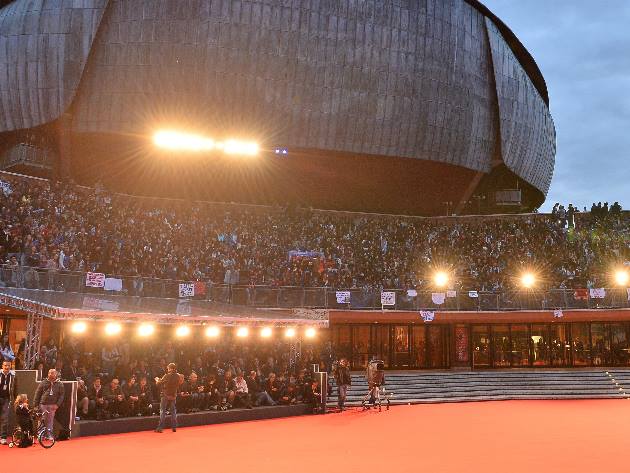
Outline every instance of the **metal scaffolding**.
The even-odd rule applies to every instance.
[[[42,329],[43,321],[43,316],[37,313],[28,311],[27,316],[27,325],[25,345],[25,349],[24,364],[26,369],[35,369],[41,344]]]

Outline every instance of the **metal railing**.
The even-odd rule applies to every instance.
[[[206,281],[205,294],[197,294],[193,299],[264,308],[318,308],[360,310],[387,309],[391,310],[496,311],[573,309],[630,308],[629,294],[627,288],[606,288],[604,298],[590,298],[571,289],[530,290],[495,292],[478,291],[472,298],[468,291],[451,293],[452,297],[444,297],[443,303],[430,291],[419,291],[413,296],[408,294],[407,290],[397,289],[386,289],[396,293],[395,305],[381,307],[381,294],[379,290],[348,289],[324,287],[284,287],[213,284]],[[171,280],[132,276],[110,276],[122,279],[122,291],[112,291],[86,286],[86,273],[18,266],[0,265],[0,287],[10,287],[73,293],[119,295],[156,298],[179,299],[179,284],[192,281]],[[348,291],[350,295],[349,303],[337,303],[337,291]]]

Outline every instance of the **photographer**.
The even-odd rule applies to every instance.
[[[58,408],[63,402],[65,395],[65,390],[62,382],[57,377],[57,373],[55,369],[49,369],[47,378],[41,381],[36,391],[34,401],[34,407],[39,407],[44,414],[46,424],[51,436],[53,431],[55,414]]]
[[[340,412],[344,410],[345,402],[347,395],[348,388],[351,386],[351,376],[350,371],[348,367],[348,362],[346,358],[342,358],[339,362],[334,368],[334,376],[336,383],[338,387],[338,405]]]

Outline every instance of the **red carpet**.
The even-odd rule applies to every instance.
[[[58,443],[49,451],[37,446],[27,449],[0,448],[0,464],[5,472],[117,472],[152,473],[194,471],[299,473],[404,472],[515,472],[570,472],[609,473],[629,470],[627,457],[630,425],[630,400],[594,400],[590,401],[518,401],[402,406],[381,413],[352,411],[324,416],[310,416],[180,429],[176,434],[166,430],[163,434],[147,432],[85,438]]]

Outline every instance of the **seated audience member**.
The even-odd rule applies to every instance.
[[[113,378],[109,384],[109,385],[104,388],[103,396],[107,402],[106,413],[107,418],[113,417],[114,419],[126,414],[125,396],[119,384],[118,378]]]
[[[105,416],[105,412],[107,408],[107,402],[104,397],[104,391],[102,386],[100,377],[96,377],[92,384],[88,390],[89,407],[89,411],[90,415],[98,420],[102,420]]]
[[[126,400],[126,413],[130,416],[135,416],[139,414],[139,385],[136,381],[136,377],[132,375],[128,382],[123,386],[122,390]]]
[[[276,373],[270,373],[265,386],[265,390],[276,404],[279,402],[282,387],[276,378]]]
[[[281,393],[279,401],[281,405],[289,405],[297,403],[297,390],[295,384],[290,383],[284,387]]]
[[[320,408],[321,402],[321,388],[318,381],[313,380],[306,390],[305,402],[311,405],[312,409],[313,409],[313,413],[318,413]]]
[[[243,376],[243,374],[240,370],[237,374],[235,382],[235,392],[234,405],[238,407],[245,407],[249,409],[253,408],[248,391],[248,386],[246,381]]]
[[[77,420],[88,417],[89,407],[89,403],[88,390],[85,383],[83,379],[79,378],[77,385],[77,393],[76,414]]]
[[[262,390],[258,381],[256,371],[251,370],[250,374],[246,380],[248,388],[248,391],[250,395],[250,399],[254,406],[276,405],[275,401],[271,397],[263,388]]]
[[[221,405],[225,408],[229,409],[233,407],[235,397],[236,387],[234,379],[233,379],[231,370],[226,370],[223,378],[222,378],[218,388],[219,393],[221,397]]]
[[[217,410],[221,402],[221,395],[219,391],[219,384],[217,382],[215,374],[210,373],[208,376],[205,386],[205,391],[208,395],[207,404],[207,408]]]
[[[148,383],[147,376],[141,376],[140,379],[137,390],[136,391],[138,399],[136,406],[136,415],[143,415],[145,416],[154,414],[154,398],[152,392],[152,387]]]

